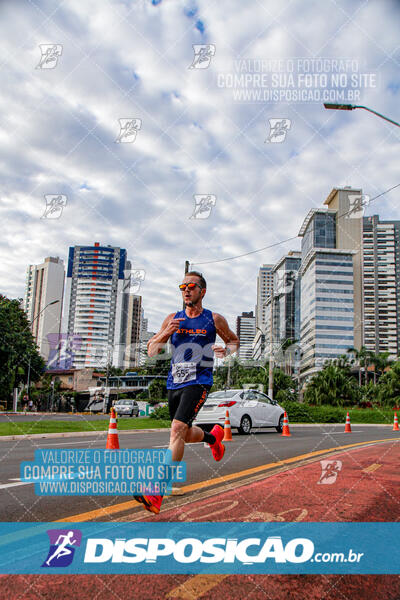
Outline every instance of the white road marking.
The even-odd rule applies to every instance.
[[[350,432],[339,431],[335,430],[330,431],[332,432],[322,432],[323,435],[341,434],[348,433]],[[361,432],[364,430],[353,430],[349,433]]]
[[[59,443],[45,444],[41,444],[41,447],[51,447],[61,445],[69,445],[74,444],[72,445],[79,444],[89,444],[93,445],[93,443],[100,443],[100,441],[95,441],[90,442],[89,440],[85,441],[78,441],[72,442],[74,441],[68,442]],[[101,440],[101,443],[103,443],[103,440]]]
[[[33,483],[34,482],[23,482],[19,481],[19,482],[10,483],[6,484],[0,484],[0,489],[4,489],[17,486],[26,485]]]

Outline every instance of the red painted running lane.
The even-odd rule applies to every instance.
[[[170,510],[162,511],[157,517],[144,517],[144,520],[167,521],[339,521],[392,521],[400,519],[400,472],[398,467],[400,455],[400,443],[389,442],[342,452],[332,455],[327,459],[320,460],[273,475],[254,483],[235,488],[231,491],[220,494]]]
[[[400,475],[398,471],[400,443],[389,442],[335,454],[329,457],[328,465],[320,460],[276,474],[254,483],[237,487],[228,492],[197,501],[191,501],[177,509],[165,510],[155,518],[143,511],[143,521],[205,521],[395,521],[400,519]],[[164,599],[198,600],[230,599],[257,600],[363,600],[369,598],[384,600],[400,600],[400,576],[350,575],[300,575],[267,575],[159,576],[109,575],[87,576],[83,575],[67,576],[52,575],[18,576],[0,576],[0,597],[12,600],[83,600],[95,598],[99,600],[153,600]]]

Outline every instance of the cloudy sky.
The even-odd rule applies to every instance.
[[[1,292],[10,297],[23,297],[27,264],[41,263],[47,255],[66,259],[69,245],[101,243],[126,248],[134,267],[146,271],[140,291],[151,330],[158,328],[164,315],[181,307],[178,289],[186,259],[205,275],[209,287],[204,305],[225,315],[234,329],[236,315],[255,308],[257,268],[300,246],[298,239],[234,260],[213,262],[269,246],[296,236],[309,209],[319,207],[334,186],[360,187],[371,198],[400,182],[398,165],[399,129],[365,111],[325,111],[321,93],[332,93],[331,102],[352,98],[398,121],[400,88],[399,2],[385,0],[312,2],[269,0],[216,2],[175,0],[78,1],[3,1],[0,6],[1,53],[0,140]],[[366,206],[366,214],[380,213],[381,218],[399,218],[400,187]],[[45,196],[61,196],[61,206],[54,211],[47,209]],[[269,97],[273,90],[282,94],[278,100]],[[306,90],[308,98],[293,95]],[[195,194],[201,204],[195,209]]]

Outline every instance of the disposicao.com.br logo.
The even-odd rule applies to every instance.
[[[284,544],[280,536],[270,536],[266,538],[250,538],[239,540],[235,538],[211,538],[204,540],[196,538],[184,538],[177,541],[170,538],[121,538],[113,540],[108,538],[88,538],[84,558],[84,563],[105,563],[110,561],[114,563],[154,563],[168,556],[178,563],[241,563],[245,565],[264,563],[269,559],[279,563],[304,563],[308,561],[314,562],[314,544],[309,538],[294,538]],[[344,553],[316,553],[315,558],[316,562],[350,562],[359,561],[362,555],[349,550],[348,559]]]

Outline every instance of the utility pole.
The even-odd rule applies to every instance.
[[[185,277],[186,275],[189,271],[189,262],[187,259],[185,262]],[[183,301],[183,310],[185,310],[186,306],[184,300]]]
[[[270,313],[270,345],[269,368],[269,375],[268,392],[268,396],[273,400],[273,371],[274,367],[273,348],[273,291],[271,291],[270,302],[271,302]]]
[[[52,391],[51,398],[51,412],[55,411],[54,410],[54,388],[55,382],[53,379],[51,382]]]
[[[29,396],[30,380],[31,362],[31,355],[29,358],[28,368],[27,383],[27,392],[28,400],[30,399]]]

